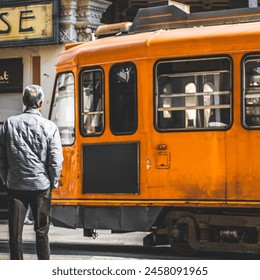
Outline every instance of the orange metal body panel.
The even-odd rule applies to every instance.
[[[241,126],[241,60],[245,54],[260,51],[260,23],[248,23],[225,26],[199,27],[195,28],[153,32],[148,33],[101,39],[83,44],[70,49],[60,55],[57,65],[57,72],[73,70],[75,77],[75,110],[76,114],[75,141],[74,145],[64,148],[64,162],[61,180],[64,185],[53,192],[53,204],[68,205],[156,205],[161,206],[178,205],[202,207],[206,206],[213,207],[260,207],[260,130],[247,130]],[[161,59],[168,59],[192,57],[213,57],[217,55],[229,56],[233,63],[233,125],[228,131],[189,131],[164,133],[156,131],[154,127],[153,72],[155,62]],[[128,141],[140,141],[140,194],[82,194],[82,143],[124,142]],[[136,65],[138,76],[138,129],[133,135],[117,136],[111,133],[109,125],[109,86],[108,73],[112,64],[131,60]],[[79,131],[79,113],[78,75],[82,67],[91,67],[98,66],[104,68],[105,78],[105,130],[102,136],[90,137],[83,137]],[[157,168],[156,164],[158,160],[164,161],[168,154],[170,159],[169,168],[163,169]],[[160,155],[156,148],[158,144],[167,144],[166,156]],[[151,168],[147,169],[148,159],[151,164]]]

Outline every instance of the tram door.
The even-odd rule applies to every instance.
[[[82,146],[83,166],[83,194],[135,194],[139,192],[139,150],[140,144],[138,140],[134,135],[137,129],[137,90],[136,67],[134,63],[127,62],[125,63],[116,63],[111,66],[109,70],[109,94],[108,98],[109,108],[106,112],[106,119],[104,115],[104,75],[103,70],[99,68],[93,69],[86,69],[82,71],[80,80],[81,85],[82,107],[81,130],[84,136],[90,140]],[[105,127],[105,120],[109,119],[109,124]]]
[[[174,199],[209,200],[226,200],[226,133],[231,124],[231,65],[229,58],[223,57],[212,58],[165,61],[158,62],[155,69],[155,125],[156,130],[150,139],[152,148],[150,152],[153,164],[151,165],[150,179],[155,187],[163,189],[160,193],[163,199],[170,198]]]

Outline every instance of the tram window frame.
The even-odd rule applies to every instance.
[[[111,132],[115,135],[130,135],[135,133],[137,129],[138,125],[137,86],[137,68],[135,64],[130,61],[125,62],[113,64],[110,69],[109,74],[109,95],[110,117],[110,126]]]
[[[65,72],[61,72],[56,75],[55,83],[49,118],[51,120],[57,125],[60,134],[62,146],[69,146],[74,144],[75,140],[75,77],[72,71]],[[68,91],[64,91],[67,89],[63,84],[57,91],[58,81],[62,75],[71,75],[73,79],[73,89],[69,91],[72,94],[68,94]],[[64,106],[63,102],[61,102],[62,98],[57,94],[62,90],[66,95],[66,101],[69,106],[70,110],[67,111],[68,106]],[[73,97],[73,102],[67,100],[67,99]],[[57,112],[61,112],[59,116],[57,118]],[[63,78],[63,82],[65,83],[66,78]],[[66,110],[62,111],[65,107]],[[69,124],[70,125],[66,125],[66,123]]]
[[[159,132],[180,131],[228,130],[232,126],[233,106],[233,70],[233,65],[230,57],[225,55],[216,57],[206,57],[174,59],[161,60],[156,62],[154,68],[154,126]],[[219,80],[223,80],[222,84]],[[213,85],[216,85],[214,90]]]
[[[79,82],[80,104],[80,129],[81,133],[84,137],[88,137],[99,136],[103,134],[105,127],[105,97],[104,80],[105,80],[104,76],[104,72],[102,68],[98,66],[93,68],[85,68],[81,70],[79,77]],[[88,100],[84,100],[83,75],[87,73],[95,73],[100,72],[100,83],[95,81],[97,77],[93,78],[92,84],[95,83],[95,91],[99,86],[99,93],[97,93],[98,99],[93,93],[92,100],[95,102],[88,101],[91,100],[91,94],[88,94]],[[90,122],[89,129],[85,129],[84,127],[87,122]],[[99,106],[101,106],[101,110],[96,110],[92,110],[94,103],[95,109]],[[95,125],[96,121],[99,120],[100,124],[99,126]],[[92,108],[84,109],[85,105]],[[85,116],[90,116],[90,119],[85,118]],[[87,86],[86,89],[87,91]]]
[[[247,54],[243,57],[242,62],[242,104],[242,125],[245,129],[252,130],[260,130],[260,53],[254,53],[252,54]]]

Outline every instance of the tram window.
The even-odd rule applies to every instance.
[[[81,78],[81,96],[82,100],[81,107],[81,129],[83,134],[87,136],[99,135],[103,132],[104,126],[104,107],[103,72],[99,69],[94,69],[90,70],[82,71]]]
[[[244,61],[243,89],[243,125],[248,128],[260,128],[260,55],[248,56]]]
[[[62,145],[70,145],[74,143],[75,134],[74,107],[74,77],[72,73],[66,72],[67,73],[62,73],[57,76],[56,80],[54,100],[52,105],[51,116],[51,120],[55,122],[59,130],[61,138]]]
[[[209,58],[203,59],[164,61],[158,62],[155,68],[156,79],[155,100],[155,125],[157,129],[161,131],[184,130],[199,130],[210,129],[219,130],[228,129],[231,123],[231,61],[227,58]]]
[[[116,64],[111,67],[110,74],[110,123],[111,131],[115,134],[131,134],[135,132],[137,128],[137,101],[136,68],[134,64],[130,62],[125,63]]]

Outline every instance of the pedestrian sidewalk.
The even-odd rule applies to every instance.
[[[119,234],[121,233],[111,234],[111,230],[97,230],[98,236],[94,239],[91,237],[87,237],[83,236],[83,229],[71,229],[55,227],[51,225],[49,233],[49,238],[50,242],[59,243],[67,243],[65,242],[71,243],[84,242],[92,244],[99,244],[106,243],[104,244],[129,245],[136,245],[138,246],[143,244],[143,237],[147,234],[142,232],[134,233],[127,233]],[[33,228],[33,225],[24,225],[23,236],[23,241],[28,242],[32,241],[35,242],[35,236]],[[5,222],[0,223],[0,240],[3,241],[5,240],[8,241],[8,224]]]

